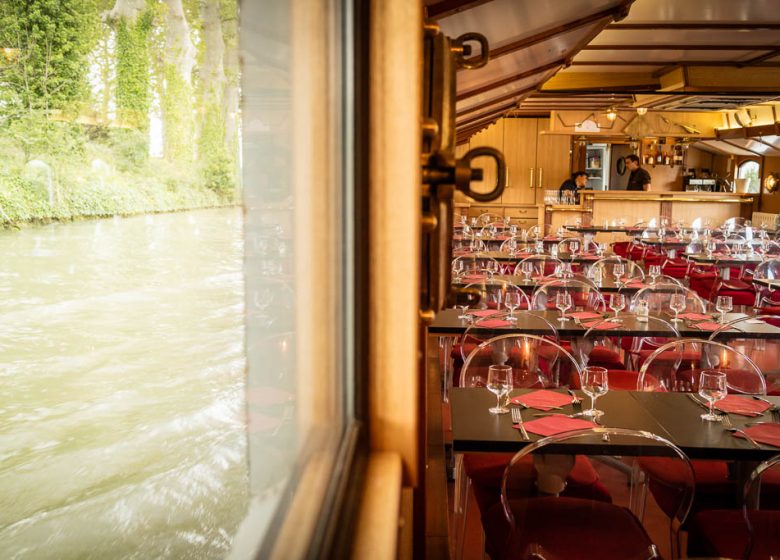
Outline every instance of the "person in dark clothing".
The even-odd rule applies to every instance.
[[[631,154],[625,157],[626,166],[630,171],[626,190],[645,191],[649,191],[651,187],[651,176],[644,168],[640,167],[640,162],[638,156]]]
[[[571,177],[563,182],[559,188],[559,200],[563,201],[565,191],[573,191],[575,195],[575,201],[579,203],[579,191],[583,189],[587,188],[588,176],[586,172],[582,171],[574,172]]]

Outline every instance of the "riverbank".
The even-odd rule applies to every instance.
[[[122,182],[95,181],[69,184],[67,190],[54,183],[49,187],[45,182],[32,180],[0,171],[0,223],[4,229],[20,228],[27,224],[40,224],[142,214],[163,213],[234,206],[237,202],[208,189],[183,182],[165,185],[154,177],[127,177]]]

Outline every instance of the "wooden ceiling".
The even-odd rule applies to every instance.
[[[601,110],[644,106],[651,110],[708,111],[760,104],[780,97],[780,0],[481,0],[430,0],[426,2],[429,19],[435,20],[446,34],[455,37],[470,30],[482,33],[490,40],[490,62],[479,70],[460,70],[457,79],[457,125],[460,142],[506,114],[541,115],[553,110]]]

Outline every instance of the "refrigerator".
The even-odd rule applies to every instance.
[[[594,190],[609,190],[609,180],[610,158],[609,145],[605,143],[588,143],[586,147],[585,170],[589,177],[589,186]]]

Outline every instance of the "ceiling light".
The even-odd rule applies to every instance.
[[[610,121],[614,122],[617,118],[618,114],[614,108],[610,108],[606,113],[606,118]]]
[[[764,180],[764,187],[768,192],[772,193],[777,191],[780,187],[780,173],[774,172],[768,174]]]
[[[645,107],[638,107],[637,106],[636,111],[639,116],[643,116],[647,113],[648,109]]]

